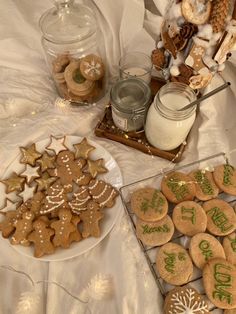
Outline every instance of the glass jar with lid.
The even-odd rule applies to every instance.
[[[74,103],[81,104],[87,104],[96,102],[105,95],[107,83],[107,74],[104,50],[104,43],[97,24],[96,18],[92,10],[87,6],[80,4],[75,4],[73,0],[54,0],[55,6],[44,13],[39,22],[41,30],[43,34],[42,39],[42,44],[45,52],[48,65],[60,96],[65,99],[69,100]]]
[[[151,95],[151,91],[149,85],[141,79],[135,78],[129,78],[127,79],[119,80],[112,86],[110,94],[111,103],[112,111],[112,117],[115,125],[120,129],[126,132],[137,131],[143,129],[147,110],[150,104]]]
[[[145,135],[150,144],[159,149],[168,151],[176,148],[185,141],[188,134],[195,120],[196,112],[196,105],[187,109],[179,110],[195,100],[196,100],[196,95],[193,89],[191,89],[187,84],[175,82],[171,82],[161,87],[161,88],[156,95],[153,102],[150,107],[147,116],[145,126]]]

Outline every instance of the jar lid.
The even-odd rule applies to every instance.
[[[151,96],[151,91],[149,85],[141,79],[133,78],[124,79],[119,81],[114,84],[111,90],[111,102],[114,107],[118,110],[125,113],[131,113],[135,112],[142,111],[146,108],[149,103]]]
[[[74,0],[54,0],[55,6],[44,13],[41,17],[39,23],[42,32],[45,38],[50,41],[56,43],[72,43],[76,41],[79,41],[91,36],[92,34],[96,32],[96,18],[91,9],[86,6],[79,4],[74,4]]]

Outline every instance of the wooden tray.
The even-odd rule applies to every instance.
[[[112,117],[111,107],[112,106],[108,105],[105,112],[103,119],[97,125],[94,132],[96,136],[106,138],[123,144],[134,148],[143,152],[150,155],[158,156],[165,159],[169,160],[173,162],[177,162],[180,161],[183,152],[186,145],[182,144],[177,148],[173,150],[169,151],[164,151],[154,147],[148,142],[145,136],[144,130],[137,132],[126,132],[121,130],[114,125]],[[158,79],[152,78],[151,84],[151,88],[153,99],[160,87],[166,83],[163,81]]]

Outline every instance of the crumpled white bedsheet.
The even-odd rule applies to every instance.
[[[171,165],[166,160],[144,154],[131,148],[112,141],[96,137],[93,133],[94,128],[103,114],[107,99],[94,106],[65,110],[60,109],[54,105],[57,94],[46,65],[40,39],[41,35],[38,25],[38,20],[42,13],[52,5],[51,1],[8,0],[1,2],[0,18],[1,22],[0,35],[0,178],[9,163],[18,151],[18,147],[46,138],[52,134],[57,136],[65,134],[84,136],[96,141],[112,154],[121,169],[124,184],[136,181],[159,172],[163,168]],[[94,275],[98,273],[111,275],[114,286],[114,296],[106,301],[94,301],[89,305],[92,314],[162,314],[162,299],[142,253],[127,221],[123,207],[120,207],[121,215],[112,231],[99,245],[87,253],[63,262],[42,262],[19,255],[7,242],[0,237],[0,265],[9,265],[32,276],[33,280],[45,280],[54,281],[61,284],[74,295],[78,295]],[[98,8],[97,14],[105,39],[105,46],[111,74],[116,77],[118,61],[121,55],[127,50],[140,50],[149,54],[155,46],[155,41],[160,29],[162,18],[146,10],[142,0],[94,1],[92,5]],[[231,87],[203,103],[191,133],[181,164],[185,164],[222,151],[227,152],[233,151],[236,146],[236,120],[235,81],[236,73],[233,57],[227,64],[223,76],[225,80],[231,81]],[[42,301],[37,313],[58,314],[85,313],[85,307],[56,286],[43,284],[37,286]],[[19,295],[31,288],[25,277],[0,268],[0,314],[14,314]],[[155,1],[153,2],[162,15],[167,1]],[[213,89],[223,83],[222,77],[216,76],[209,89]]]

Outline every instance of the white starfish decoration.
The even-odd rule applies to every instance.
[[[101,65],[98,61],[97,64],[93,58],[91,61],[92,62],[87,62],[87,61],[83,63],[87,66],[85,67],[87,67],[84,72],[87,74],[94,75],[92,76],[96,75],[100,75],[101,73]]]
[[[179,292],[174,293],[171,298],[171,301],[174,301],[173,308],[167,312],[170,314],[193,314],[200,313],[205,314],[203,313],[208,313],[208,307],[205,301],[197,297],[200,300],[196,300],[196,292],[190,288],[185,290],[187,291],[181,295]]]
[[[57,138],[51,135],[50,139],[50,143],[49,144],[46,148],[48,150],[54,151],[56,155],[61,151],[66,150],[67,150],[67,148],[64,144],[65,140],[65,136]]]

